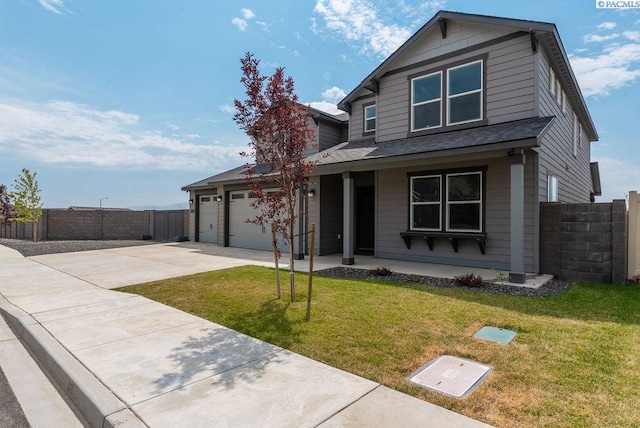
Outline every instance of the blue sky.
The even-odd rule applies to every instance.
[[[240,80],[239,60],[248,50],[261,60],[264,74],[272,74],[274,66],[283,66],[294,79],[300,101],[330,109],[439,9],[551,22],[556,24],[601,138],[592,145],[592,159],[600,163],[604,194],[599,200],[623,199],[629,190],[640,190],[640,134],[636,129],[640,116],[640,9],[597,9],[594,1],[576,0],[498,1],[456,0],[426,1],[399,0],[379,1],[362,0],[252,1],[237,2],[141,0],[0,0],[0,183],[11,186],[23,167],[37,172],[45,207],[98,206],[101,198],[105,207],[163,206],[187,201],[182,186],[244,163],[238,154],[249,142],[232,120],[234,99],[244,95]]]

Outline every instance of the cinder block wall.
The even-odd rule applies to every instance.
[[[552,274],[564,280],[621,284],[626,280],[626,204],[624,200],[615,200],[611,203],[593,203],[577,204],[541,203],[540,214],[540,259],[542,272]]]

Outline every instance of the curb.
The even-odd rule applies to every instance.
[[[92,426],[102,428],[131,427],[148,427],[131,410],[62,345],[39,323],[30,315],[9,302],[0,295],[0,313],[11,327],[20,341],[38,360],[50,373]]]

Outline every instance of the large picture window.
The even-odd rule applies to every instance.
[[[441,127],[445,124],[449,126],[478,121],[483,119],[484,90],[483,83],[484,79],[483,60],[477,60],[472,62],[452,67],[425,75],[411,78],[411,113],[410,132],[423,131]]]
[[[456,124],[474,121],[482,119],[482,61],[477,61],[472,63],[448,69],[447,89],[447,108],[448,116],[447,125]]]
[[[410,229],[421,231],[474,232],[483,232],[483,196],[484,188],[483,171],[466,171],[464,172],[455,172],[410,176]]]
[[[442,94],[442,72],[438,72],[412,80],[411,98],[412,108],[412,130],[422,130],[441,126]]]

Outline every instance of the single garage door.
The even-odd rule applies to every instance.
[[[199,242],[215,243],[218,243],[218,204],[214,195],[203,195],[199,197]]]
[[[255,219],[256,211],[249,205],[254,199],[249,197],[251,192],[249,191],[238,191],[234,192],[230,192],[229,207],[229,245],[233,247],[264,250],[272,250],[271,226],[262,226],[251,223],[246,223],[246,219]]]

